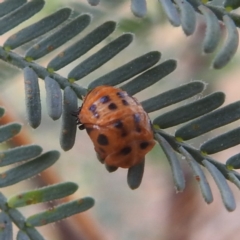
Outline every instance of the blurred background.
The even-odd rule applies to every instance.
[[[230,213],[224,208],[219,193],[211,176],[207,175],[211,187],[213,191],[214,201],[209,207],[204,201],[197,184],[190,170],[183,160],[181,161],[186,180],[186,189],[181,193],[176,193],[169,165],[162,151],[158,145],[147,155],[144,177],[141,186],[134,191],[129,189],[126,179],[127,171],[122,168],[113,173],[108,173],[104,166],[100,164],[95,155],[93,146],[85,131],[78,131],[75,146],[67,152],[61,150],[59,143],[61,120],[53,121],[48,117],[45,102],[45,88],[42,80],[40,80],[42,103],[42,124],[35,130],[31,129],[26,120],[23,73],[20,71],[0,61],[0,79],[1,89],[0,104],[6,108],[6,114],[10,115],[14,120],[23,123],[24,130],[22,137],[26,143],[34,143],[43,147],[44,151],[55,149],[61,151],[61,159],[51,168],[50,176],[61,181],[73,181],[79,185],[79,189],[73,198],[92,196],[96,201],[95,207],[83,214],[80,221],[73,217],[58,223],[39,228],[46,239],[57,240],[74,239],[135,240],[182,240],[239,239],[240,229],[240,194],[235,186],[230,184],[236,198],[237,208],[234,212]],[[64,6],[72,7],[76,12],[83,13],[89,12],[93,17],[92,24],[84,31],[68,43],[71,44],[76,41],[107,20],[113,20],[118,22],[118,28],[112,35],[82,57],[58,72],[66,77],[69,71],[76,65],[106,44],[124,32],[132,32],[135,36],[135,42],[100,68],[81,80],[80,84],[85,86],[96,78],[149,51],[157,50],[162,53],[161,61],[173,58],[178,60],[178,67],[174,72],[150,88],[139,93],[136,97],[141,101],[155,95],[193,80],[201,80],[207,83],[207,89],[200,95],[181,103],[181,105],[194,101],[214,91],[224,91],[226,95],[225,105],[240,99],[239,64],[240,60],[239,51],[235,56],[231,63],[221,70],[214,70],[210,68],[213,55],[202,55],[202,41],[204,36],[205,26],[204,19],[198,14],[198,26],[193,36],[186,37],[181,28],[172,27],[166,18],[158,1],[148,1],[148,15],[143,19],[135,18],[131,13],[129,0],[122,0],[116,1],[104,0],[96,7],[92,7],[84,0],[54,0],[46,2],[44,9],[33,17],[5,35],[0,37],[0,45],[16,31],[38,20]],[[51,184],[46,180],[41,179],[42,175],[2,190],[6,196],[10,196],[18,192],[37,188],[44,184]],[[209,138],[233,128],[235,124],[215,130],[189,143],[197,147]],[[239,152],[239,146],[211,156],[216,160],[224,162],[231,156]],[[49,205],[38,205],[21,209],[22,213],[27,216],[50,207]],[[66,45],[37,61],[41,65],[46,66],[50,59],[67,46]],[[85,231],[86,226],[97,235],[92,236]],[[16,51],[23,54],[29,44]],[[162,113],[178,106],[174,105],[160,111]],[[149,115],[153,118],[161,113],[157,111]],[[175,129],[171,128],[167,132],[174,133]]]

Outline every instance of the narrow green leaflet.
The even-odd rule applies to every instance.
[[[53,120],[56,120],[60,118],[62,113],[62,92],[60,87],[58,83],[53,79],[47,76],[44,81],[45,81],[46,97],[46,103],[48,114]]]
[[[97,79],[91,82],[88,87],[89,89],[93,89],[98,86],[105,85],[109,85],[113,86],[121,83],[142,72],[156,64],[160,59],[161,55],[161,53],[157,51],[153,51],[145,54],[123,65],[116,69]]]
[[[52,71],[56,71],[67,65],[81,56],[87,52],[96,45],[106,38],[115,30],[116,26],[116,22],[112,21],[109,21],[104,23],[95,29],[83,38],[72,45],[59,54],[53,59],[48,64],[47,68]]]
[[[206,160],[203,160],[203,163],[205,167],[206,167],[213,177],[220,191],[223,202],[225,206],[228,211],[234,211],[236,207],[236,205],[234,197],[232,192],[228,185],[226,180],[220,171],[210,162]]]
[[[180,11],[180,17],[182,28],[184,32],[187,36],[192,35],[195,29],[196,25],[196,15],[195,11],[189,2],[185,0],[174,0],[174,1],[177,5]]]
[[[31,47],[25,54],[25,58],[31,60],[39,59],[40,58],[46,55],[61,46],[68,41],[84,30],[89,24],[91,22],[91,18],[89,14],[85,14],[77,17],[57,31],[56,31]]]
[[[53,200],[62,198],[72,194],[78,189],[78,185],[72,182],[63,182],[65,183],[61,183],[49,186],[26,192],[21,193],[12,197],[8,200],[8,206],[12,208],[16,208],[25,206],[39,203],[44,202],[51,201]]]
[[[127,181],[130,188],[134,190],[135,189],[139,187],[141,183],[144,171],[145,162],[145,158],[142,162],[128,169]]]
[[[76,122],[76,118],[72,114],[78,110],[77,101],[77,97],[73,90],[69,87],[64,88],[63,106],[62,123],[60,137],[60,142],[61,148],[65,151],[66,151],[70,150],[73,146],[75,142],[76,132],[77,126]]]
[[[239,190],[240,188],[240,181],[235,175],[233,172],[229,171],[228,175],[228,179],[238,187]]]
[[[25,218],[21,212],[20,212],[16,209],[14,209],[8,208],[8,214],[12,220],[17,226],[19,229],[23,229],[25,226]]]
[[[172,1],[170,0],[159,0],[159,1],[161,4],[168,19],[173,26],[177,27],[181,25],[181,23],[180,19],[179,14],[176,7]]]
[[[194,81],[189,83],[188,83],[181,86],[164,92],[154,97],[148,99],[142,102],[141,103],[145,111],[149,113],[163,108],[168,106],[179,102],[189,98],[196,95],[196,94],[200,93],[204,90],[205,86],[204,82],[198,81]]]
[[[6,198],[0,190],[0,209],[3,211],[7,212],[8,210],[7,203],[7,199]]]
[[[8,14],[21,6],[27,2],[27,0],[9,0],[1,2],[0,7],[0,17],[2,17]]]
[[[194,174],[195,178],[197,181],[200,187],[202,195],[205,201],[209,204],[213,201],[213,197],[212,194],[211,189],[204,173],[200,166],[195,160],[192,156],[192,155],[188,153],[188,152],[184,147],[180,147],[179,150],[186,158],[186,159]]]
[[[35,23],[17,32],[12,35],[5,41],[4,46],[5,48],[10,49],[14,49],[46,33],[55,28],[69,18],[69,17],[71,13],[72,12],[70,8],[63,8],[46,17]]]
[[[32,240],[32,239],[37,240],[47,240],[34,228],[30,227],[26,227],[25,230],[27,234],[30,238]]]
[[[0,116],[1,118],[4,114],[5,112],[5,109],[1,107],[0,108]]]
[[[228,169],[232,170],[233,169],[240,169],[240,153],[237,154],[231,157],[226,161],[226,165]]]
[[[107,171],[111,173],[112,172],[116,171],[118,168],[119,167],[111,166],[105,164],[105,167]],[[100,160],[100,162],[101,162],[101,161]]]
[[[185,125],[177,130],[175,134],[176,137],[183,140],[188,140],[194,138],[212,130],[230,123],[239,119],[240,117],[240,101],[238,101],[221,108],[214,111],[196,119]]]
[[[176,69],[177,65],[177,64],[176,60],[172,60],[170,59],[152,68],[140,75],[135,78],[121,87],[122,90],[127,91],[129,95],[133,95],[141,91],[154,84],[165,77]]]
[[[185,186],[185,181],[182,169],[178,158],[176,153],[174,151],[169,143],[159,134],[155,134],[155,138],[158,142],[162,148],[169,162],[173,175],[174,182],[177,190],[178,191],[180,192],[184,190]]]
[[[90,57],[83,61],[79,64],[72,70],[70,72],[68,75],[68,78],[78,80],[82,78],[101,66],[120,52],[130,44],[133,40],[133,35],[129,33],[127,33],[122,35],[108,44],[97,52],[91,55]]]
[[[20,7],[0,19],[0,36],[18,25],[28,19],[34,15],[42,9],[45,3],[43,0],[33,0],[26,3]]]
[[[158,125],[162,129],[171,127],[188,121],[203,115],[219,107],[224,103],[225,99],[225,94],[221,92],[216,92],[214,93],[209,95],[201,99],[183,106],[179,107],[178,108],[171,111],[165,113],[154,119],[153,123],[154,125]]]
[[[34,176],[51,166],[57,161],[60,155],[61,154],[57,151],[50,151],[45,153],[33,160],[16,167],[15,167],[0,174],[0,187],[4,187],[9,186]]]
[[[42,151],[42,149],[40,146],[36,145],[26,145],[28,146],[15,147],[17,148],[10,149],[3,151],[0,152],[0,167],[23,161],[29,160],[36,157],[40,155]],[[1,137],[1,133],[0,135]]]
[[[224,150],[237,145],[240,144],[240,127],[235,129],[234,129],[218,136],[211,139],[201,145],[200,150],[205,153],[209,154],[213,154]]]
[[[0,239],[3,240],[12,240],[13,238],[13,229],[11,220],[7,214],[3,212],[1,212],[0,215]]]
[[[212,53],[217,47],[221,38],[221,33],[220,24],[216,16],[209,8],[204,6],[205,5],[200,5],[198,8],[204,16],[206,23],[206,30],[204,39],[203,44],[203,51],[206,53]]]
[[[94,206],[94,201],[95,200],[90,197],[87,197],[80,199],[60,205],[49,210],[29,217],[26,221],[27,226],[41,226],[54,222],[56,222],[63,219],[87,210]]]
[[[19,230],[17,236],[17,240],[30,240],[30,239],[26,234],[26,233],[21,230]]]
[[[147,5],[146,0],[131,0],[131,10],[133,14],[137,17],[142,18],[147,14]]]
[[[87,0],[89,4],[93,6],[97,6],[100,2],[100,0]]]
[[[224,22],[227,32],[227,37],[225,40],[224,44],[222,45],[220,50],[215,57],[213,61],[213,68],[218,69],[223,68],[232,58],[236,52],[239,44],[239,35],[238,30],[233,20],[227,15],[226,14],[223,18]]]
[[[37,74],[35,73],[33,69],[29,67],[25,67],[23,70],[24,76],[25,97],[25,100],[27,112],[27,118],[29,123],[32,128],[36,128],[40,125],[41,121],[41,105],[40,92],[38,78]]]
[[[0,127],[0,143],[9,140],[19,133],[21,131],[22,125],[18,123],[12,123],[8,124],[5,125],[1,126]]]
[[[223,4],[227,11],[228,9],[229,11],[235,9],[239,8],[240,6],[240,1],[238,0],[224,0]]]

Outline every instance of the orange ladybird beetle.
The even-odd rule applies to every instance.
[[[110,86],[99,86],[90,91],[85,98],[82,105],[76,115],[80,130],[85,129],[93,142],[96,152],[101,162],[109,166],[114,167],[129,168],[142,162],[146,154],[152,149],[155,144],[153,137],[152,125],[148,116],[139,102],[134,98],[130,96],[124,90]]]

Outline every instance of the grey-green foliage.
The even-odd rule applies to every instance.
[[[70,115],[71,111],[77,111],[76,100],[86,95],[88,91],[97,86],[104,85],[118,85],[130,94],[134,94],[145,89],[154,84],[175,70],[177,66],[177,61],[172,59],[159,63],[161,55],[158,51],[149,52],[140,56],[135,56],[132,60],[91,82],[86,89],[82,86],[81,79],[108,61],[128,46],[133,41],[132,34],[123,34],[90,56],[69,72],[68,78],[63,77],[55,72],[67,65],[84,54],[109,36],[117,26],[114,21],[101,22],[96,28],[76,42],[63,50],[55,57],[49,61],[46,69],[32,60],[42,57],[71,38],[67,35],[71,30],[75,33],[75,23],[79,24],[79,32],[87,28],[90,23],[89,15],[84,14],[73,19],[69,19],[71,12],[68,7],[63,9],[25,28],[14,34],[11,40],[7,39],[3,47],[0,47],[0,59],[23,70],[25,79],[34,75],[34,80],[30,84],[36,84],[32,89],[37,89],[37,85],[36,76],[41,79],[47,79],[46,84],[48,112],[51,118],[53,110],[57,106],[64,111],[58,111],[57,118],[62,114],[62,127],[60,141],[63,150],[69,150],[74,145],[76,126]],[[160,115],[152,121],[155,138],[164,151],[171,166],[176,187],[181,192],[184,188],[185,184],[177,153],[185,157],[191,167],[200,187],[203,197],[208,204],[212,201],[212,194],[204,174],[201,168],[205,167],[214,178],[221,193],[228,193],[221,195],[224,204],[229,211],[234,210],[235,204],[225,179],[232,181],[238,188],[240,184],[240,175],[232,169],[239,167],[239,156],[231,157],[226,165],[216,161],[209,156],[213,151],[218,152],[238,144],[235,138],[230,138],[237,133],[238,129],[227,132],[224,137],[231,140],[225,146],[222,142],[223,137],[217,137],[213,140],[208,141],[199,149],[194,148],[188,144],[188,141],[214,129],[238,120],[240,116],[240,109],[239,102],[217,109],[224,103],[225,95],[221,92],[216,92],[194,102]],[[187,3],[187,9],[181,4],[186,2],[176,2],[180,10],[180,19],[184,26],[184,30],[188,35],[194,30],[195,22],[189,23],[192,19],[188,19],[186,14],[192,13],[188,16],[195,16],[195,9],[207,15],[208,27],[204,49],[215,49],[208,40],[211,27],[216,25],[216,19],[212,14],[219,19],[223,18],[228,28],[228,36],[236,41],[237,37],[233,21],[237,24],[238,19],[235,15],[227,14],[222,10],[213,6],[210,13],[210,5],[198,8],[201,4],[192,0]],[[165,107],[182,101],[203,92],[205,85],[202,81],[194,81],[159,94],[142,102],[145,112],[157,111]],[[144,161],[128,170],[128,183],[131,189],[135,189],[140,185],[144,170]],[[48,32],[47,36],[35,42],[35,47],[30,46],[24,57],[10,50]],[[63,97],[50,99],[49,92],[53,91],[52,86],[57,86],[57,92],[59,96],[59,87],[64,93]],[[144,1],[133,1],[132,9],[137,13],[138,3],[145,8]],[[173,126],[178,128],[174,136],[162,130]],[[37,121],[33,126],[40,124],[41,115],[39,110],[31,121]],[[32,35],[33,26],[41,26],[41,34]],[[58,22],[58,26],[52,25],[53,18],[59,19],[62,14],[66,17]],[[34,13],[40,7],[36,4],[27,10]],[[109,165],[105,167],[110,173],[118,169]],[[34,103],[26,104],[27,110],[34,104],[41,103],[37,99]],[[171,21],[177,26],[178,20],[171,15]],[[0,25],[8,24],[3,17],[0,21]],[[175,10],[168,10],[176,13],[176,5],[170,4]],[[38,0],[37,2],[41,7],[44,1]],[[68,20],[68,27],[61,23]],[[146,10],[142,9],[139,15],[143,15]],[[100,1],[91,1],[92,6]],[[59,32],[64,39],[59,40]],[[57,82],[49,85],[49,80]],[[51,32],[55,27],[57,27],[57,31]],[[225,45],[230,46],[228,39]],[[38,45],[42,49],[38,53]],[[36,109],[42,109],[39,104]],[[54,215],[51,219],[57,219]],[[223,58],[219,59],[224,62]]]
[[[206,27],[205,37],[203,43],[203,53],[213,53],[219,44],[221,36],[221,30],[219,20],[223,22],[228,33],[223,45],[214,58],[212,64],[213,68],[218,69],[223,68],[232,58],[235,53],[236,53],[239,41],[239,37],[237,29],[240,25],[240,16],[230,11],[240,8],[240,4],[238,0],[226,0],[222,2],[222,5],[215,6],[210,0],[206,0],[202,1],[198,0],[154,0],[160,3],[170,23],[176,27],[182,26],[184,33],[188,36],[193,34],[196,28],[196,13],[200,13],[205,17]],[[137,17],[142,18],[146,16],[147,12],[147,6],[148,0],[130,0],[132,13]],[[100,0],[98,1],[87,0],[91,5],[95,5],[99,4]]]
[[[63,204],[57,206],[53,209],[42,212],[29,217],[27,219],[21,214],[17,208],[30,205],[54,200],[62,198],[74,193],[78,188],[77,184],[70,182],[65,182],[53,185],[52,185],[38,189],[24,192],[20,192],[16,195],[8,199],[0,191],[0,225],[1,223],[0,239],[7,240],[13,239],[13,231],[12,224],[14,223],[19,229],[17,239],[44,240],[43,236],[33,227],[37,226],[41,226],[49,223],[58,221],[65,218],[89,209],[94,205],[94,200],[89,197],[79,199]],[[16,184],[24,180],[35,176],[54,164],[60,158],[60,152],[53,150],[42,154],[43,149],[37,145],[28,145],[0,151],[0,166],[10,166],[15,163],[19,163],[17,166],[13,166],[8,170],[0,172],[0,186],[1,188]],[[0,143],[7,141],[19,133],[21,129],[21,125],[17,123],[9,123],[11,124],[1,126],[0,133]],[[0,106],[0,117],[2,117],[4,113],[4,109]]]

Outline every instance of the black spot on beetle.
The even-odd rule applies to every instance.
[[[137,132],[141,132],[141,128],[140,128],[139,124],[141,120],[140,114],[136,113],[134,115],[133,113],[133,118],[136,125],[136,128],[135,128]]]
[[[116,110],[117,109],[117,105],[114,103],[110,103],[108,106],[109,110]]]
[[[141,142],[143,143],[139,143],[141,144],[139,145],[141,149],[145,149],[149,146],[149,142]]]
[[[103,134],[99,134],[98,139],[97,137],[97,142],[101,145],[105,146],[109,144],[109,142],[107,136]]]
[[[124,106],[128,106],[130,104],[124,99],[123,98],[122,103]]]
[[[121,156],[122,155],[128,155],[132,150],[132,148],[128,146],[124,148],[120,151]]]
[[[123,92],[118,92],[116,93],[119,98],[123,98],[127,95]]]
[[[113,124],[114,126],[115,127],[119,129],[121,129],[123,127],[123,123],[119,120]]]
[[[89,107],[89,111],[91,111],[93,113],[96,111],[97,107],[95,104],[93,104]]]
[[[106,96],[101,97],[99,101],[104,104],[105,103],[109,102],[110,101],[110,97],[106,95]]]

